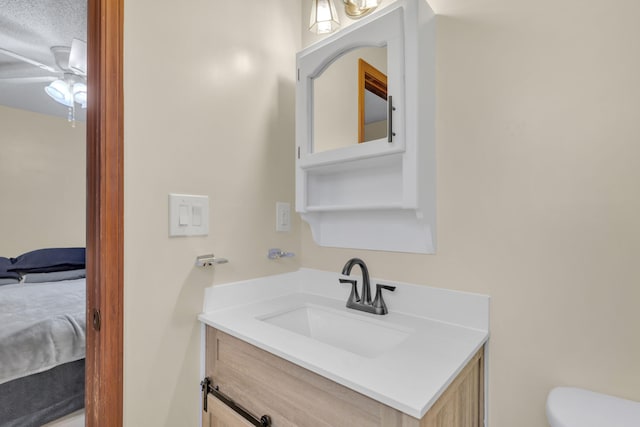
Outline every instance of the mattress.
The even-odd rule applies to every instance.
[[[39,373],[70,362],[77,361],[85,357],[85,333],[86,329],[85,298],[86,291],[85,279],[54,282],[14,284],[0,287],[0,385],[16,379]]]

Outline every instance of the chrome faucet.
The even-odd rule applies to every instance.
[[[388,310],[382,296],[382,289],[394,291],[397,287],[380,284],[376,284],[376,294],[373,302],[371,302],[370,280],[367,267],[363,260],[356,258],[352,258],[343,266],[342,273],[343,276],[349,276],[353,267],[357,265],[361,268],[362,274],[362,300],[359,296],[357,286],[357,279],[338,278],[340,283],[348,283],[352,285],[352,289],[346,305],[349,308],[375,314],[382,315],[387,314]]]

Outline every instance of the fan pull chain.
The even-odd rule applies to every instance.
[[[72,123],[71,124],[71,127],[74,128],[76,127],[75,114],[75,104],[72,105],[72,106],[68,108],[68,122]]]

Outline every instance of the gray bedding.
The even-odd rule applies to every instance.
[[[0,287],[0,384],[29,375],[45,371],[62,364],[85,358],[85,279],[67,281],[8,285]]]

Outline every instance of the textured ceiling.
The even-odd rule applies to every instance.
[[[86,0],[0,0],[0,47],[50,66],[57,69],[50,46],[70,46],[73,37],[86,41]],[[63,117],[67,117],[67,108],[57,103],[47,96],[43,89],[47,83],[39,82],[6,82],[1,79],[23,77],[43,77],[55,75],[42,70],[34,66],[4,55],[0,53],[0,105],[23,109],[40,113]],[[78,108],[76,115],[79,120],[84,120],[84,112]]]

